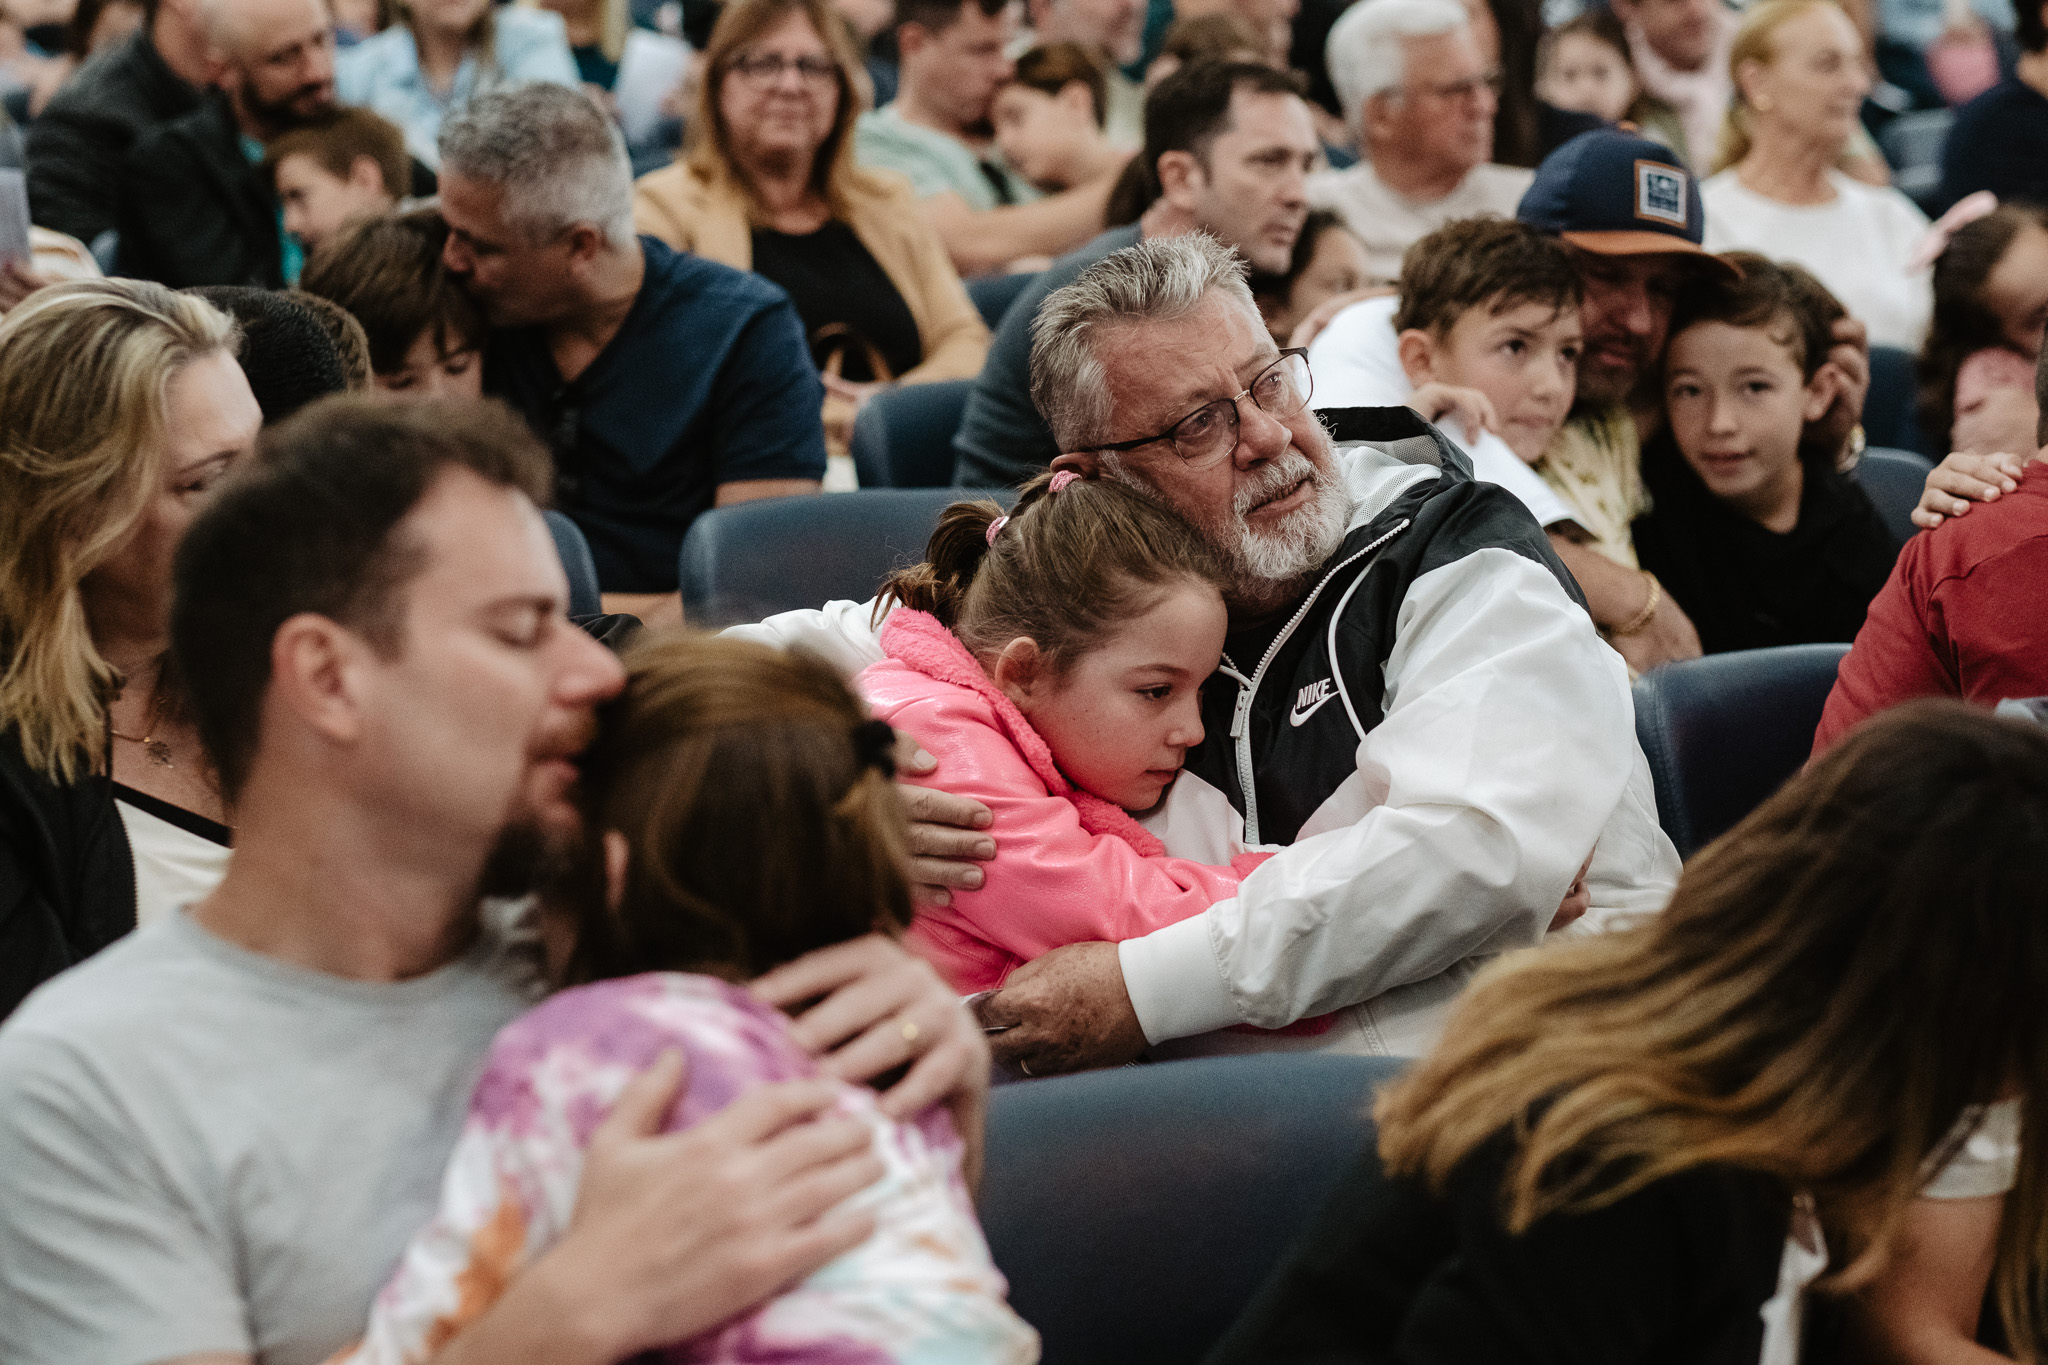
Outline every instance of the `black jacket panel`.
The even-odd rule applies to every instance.
[[[70,235],[90,246],[101,233],[116,227],[125,160],[134,143],[146,132],[200,107],[202,93],[175,75],[156,52],[146,26],[128,40],[84,63],[28,128],[26,144],[27,189],[34,223]]]
[[[135,927],[135,892],[132,856],[109,778],[102,775],[60,785],[27,765],[13,729],[0,738],[0,1018],[4,1018],[41,982],[87,957]]]
[[[200,108],[140,138],[127,157],[120,208],[119,274],[155,280],[178,289],[207,285],[241,285],[275,289],[284,286],[276,200],[268,178],[242,153],[239,129],[224,98],[216,97]]]

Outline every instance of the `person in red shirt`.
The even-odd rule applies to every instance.
[[[2005,484],[2004,495],[1971,508],[1969,517],[1951,516],[1907,542],[1889,580],[1870,605],[1866,619],[1840,669],[1816,733],[1814,754],[1824,752],[1866,717],[1917,696],[1946,696],[1991,705],[2005,698],[2048,695],[2048,458],[2048,423],[2035,436],[2044,443]],[[2036,391],[2048,398],[2037,370]]]

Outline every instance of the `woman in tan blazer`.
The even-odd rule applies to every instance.
[[[730,0],[701,57],[702,79],[688,148],[678,163],[643,177],[636,186],[635,215],[639,230],[703,257],[762,274],[788,290],[808,330],[828,388],[828,427],[837,405],[841,420],[882,385],[972,377],[982,366],[990,336],[939,239],[920,213],[907,181],[893,172],[856,167],[851,128],[866,99],[866,78],[842,21],[824,0]]]

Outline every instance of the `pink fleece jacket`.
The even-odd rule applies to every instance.
[[[855,682],[876,717],[911,733],[937,759],[945,790],[981,801],[992,810],[997,853],[981,891],[954,892],[950,906],[920,909],[908,941],[963,994],[998,987],[1013,968],[1063,944],[1090,941],[1122,941],[1181,920],[1236,895],[1239,881],[1268,854],[1242,853],[1229,869],[1166,856],[1161,842],[1115,804],[1076,788],[1059,772],[1046,743],[955,637],[928,613],[898,609],[884,627],[880,641],[889,658],[866,669]]]

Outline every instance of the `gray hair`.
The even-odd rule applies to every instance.
[[[1199,232],[1145,241],[1123,249],[1088,267],[1071,283],[1047,295],[1031,325],[1030,393],[1063,452],[1085,448],[1108,424],[1112,400],[1096,346],[1096,333],[1104,328],[1133,322],[1173,320],[1194,311],[1213,289],[1223,291],[1256,315],[1243,259],[1206,232]]]
[[[506,217],[536,241],[545,241],[583,222],[597,227],[608,244],[619,245],[634,241],[632,171],[624,141],[611,119],[578,89],[538,82],[500,88],[479,96],[443,121],[437,140],[442,170],[502,189]]]
[[[1356,128],[1364,102],[1375,96],[1399,90],[1405,82],[1405,39],[1431,37],[1454,32],[1468,26],[1471,18],[1459,0],[1359,0],[1344,11],[1329,32],[1325,45],[1326,66],[1348,124]]]

